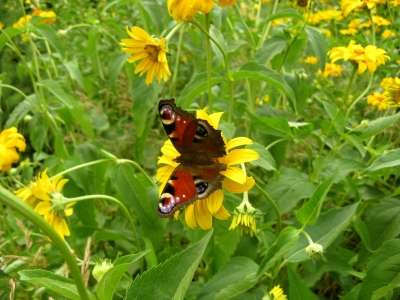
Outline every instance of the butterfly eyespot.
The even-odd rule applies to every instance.
[[[208,132],[207,131],[202,125],[198,125],[197,127],[196,134],[202,137],[204,137],[208,136]]]
[[[201,183],[197,183],[196,186],[196,190],[198,194],[201,194],[207,190],[208,184],[207,182],[199,182]]]
[[[169,125],[175,122],[176,114],[170,105],[163,105],[160,110],[160,114],[162,121],[163,124],[168,125]]]

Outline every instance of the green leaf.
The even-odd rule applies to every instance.
[[[299,12],[295,9],[291,8],[288,8],[281,10],[276,13],[270,17],[265,20],[266,23],[272,21],[276,19],[283,18],[296,18],[301,20],[302,18],[302,17]]]
[[[400,165],[400,148],[396,149],[390,150],[385,153],[374,161],[365,171],[366,172],[371,172],[385,168],[394,167]]]
[[[278,36],[274,36],[269,39],[265,41],[263,45],[259,49],[256,53],[256,62],[260,64],[266,64],[277,55],[282,53],[285,48],[287,44],[286,40],[283,38]]]
[[[145,243],[145,248],[151,250],[146,254],[145,258],[147,263],[147,269],[150,269],[158,264],[157,261],[157,257],[152,243],[151,240],[145,237],[142,237],[142,238]]]
[[[258,269],[258,265],[252,260],[246,257],[233,257],[227,262],[211,280],[207,282],[201,290],[198,297],[199,300],[224,299],[229,299],[237,296],[254,286],[257,281],[256,273]]]
[[[353,132],[359,132],[362,134],[358,137],[362,140],[369,138],[381,132],[394,123],[400,119],[400,113],[391,116],[383,117],[377,119],[370,122],[366,124],[365,123],[361,124],[354,129]]]
[[[17,105],[9,116],[7,121],[5,125],[5,128],[9,128],[13,126],[17,126],[20,121],[31,111],[32,107],[32,105],[26,100],[24,100]]]
[[[268,68],[264,66],[254,62],[248,62],[241,66],[238,72],[233,73],[233,77],[236,81],[236,79],[242,79],[246,78],[259,80],[268,83],[279,90],[284,93],[294,102],[295,102],[296,97],[293,91],[290,87],[281,76],[281,75],[274,70]]]
[[[143,0],[137,3],[144,8],[143,15],[149,28],[153,26],[157,27],[158,33],[161,33],[164,28],[163,24],[164,16],[163,12],[162,7],[158,2],[146,0],[143,1]]]
[[[115,291],[120,280],[124,274],[132,264],[134,262],[138,260],[147,253],[150,251],[146,250],[139,253],[120,257],[114,262],[113,267],[106,272],[103,277],[98,284],[97,291],[97,295],[100,300],[108,300],[112,299]]]
[[[73,108],[73,105],[70,100],[68,96],[61,87],[58,82],[49,79],[45,79],[37,83],[37,85],[46,87],[59,101],[69,108]]]
[[[360,218],[358,217],[353,223],[353,227],[357,233],[360,237],[363,243],[367,249],[371,252],[373,252],[373,249],[372,249],[370,236],[366,225],[364,221]]]
[[[183,88],[177,102],[182,107],[187,107],[192,100],[203,92],[207,90],[208,85],[207,76],[207,72],[202,72],[193,77],[191,81]],[[211,83],[212,85],[227,81],[225,77],[222,77],[218,74],[213,72],[211,75]]]
[[[7,27],[9,28],[4,29],[2,34],[0,36],[0,52],[9,40],[8,38],[12,39],[11,38],[22,33],[22,31],[16,28],[11,27]]]
[[[320,213],[322,204],[331,186],[335,180],[338,172],[336,169],[336,172],[329,178],[320,184],[315,191],[312,197],[308,200],[306,204],[301,207],[296,214],[297,218],[303,226],[308,224],[312,225],[316,223]]]
[[[326,59],[326,53],[327,53],[325,41],[319,30],[313,27],[308,27],[308,25],[305,29],[308,39],[310,42],[312,46],[315,56],[318,57],[319,64],[319,68],[323,71],[325,69]]]
[[[286,118],[272,118],[257,116],[248,111],[248,115],[253,124],[257,129],[259,131],[265,134],[279,137],[284,138],[291,139],[292,135],[293,135],[290,127]]]
[[[223,50],[225,55],[226,55],[227,51],[227,47],[226,43],[222,34],[218,29],[213,26],[210,29],[210,35],[216,40]],[[222,61],[224,60],[223,54],[213,41],[211,41],[211,46],[214,52],[221,62]]]
[[[341,134],[341,138],[342,137],[352,144],[360,153],[362,157],[365,157],[366,151],[366,150],[363,144],[359,138],[355,135]]]
[[[75,58],[75,60],[64,62],[64,65],[68,71],[72,79],[77,81],[79,85],[83,88],[85,88],[83,81],[82,75],[80,70],[79,67],[78,61]]]
[[[118,75],[121,69],[124,65],[129,55],[125,53],[117,53],[112,56],[111,57],[108,64],[108,71],[109,83],[112,90],[116,95],[117,92],[117,84]]]
[[[258,153],[259,153],[260,157],[256,160],[250,163],[254,166],[259,166],[269,171],[274,170],[276,170],[276,163],[273,157],[267,149],[263,146],[255,142],[253,144],[246,147],[246,148],[254,150]]]
[[[159,233],[164,231],[162,224],[162,219],[158,218],[157,211],[158,200],[155,196],[154,199],[149,197],[147,189],[149,183],[145,183],[138,179],[131,165],[125,164],[118,164],[110,170],[109,175],[111,182],[122,196],[134,212],[140,224],[144,236],[148,237],[152,242],[155,248],[158,248],[164,240],[163,236]]]
[[[289,295],[288,299],[295,300],[313,300],[317,299],[317,298],[300,279],[291,268],[287,268],[288,275],[289,279]]]
[[[393,239],[384,243],[382,247],[372,256],[367,268],[367,273],[361,284],[360,292],[357,299],[367,299],[378,300],[392,290],[400,286],[400,279],[399,275],[400,271],[400,239]]]
[[[399,235],[400,233],[400,200],[395,198],[384,198],[373,208],[369,211],[365,220],[366,225],[368,230],[371,242],[371,245],[374,250],[380,247],[386,241]]]
[[[23,270],[18,272],[21,281],[26,281],[33,284],[49,289],[57,293],[62,296],[75,300],[81,299],[78,292],[73,280],[53,273],[49,271],[37,269],[38,270]],[[96,298],[91,292],[87,290],[90,299],[96,300]]]
[[[148,300],[157,299],[183,299],[186,291],[190,284],[195,271],[200,261],[213,232],[211,229],[201,240],[154,268],[136,277],[134,281],[130,286],[126,295],[126,299],[144,299]]]
[[[92,65],[94,71],[98,73],[99,77],[103,80],[104,80],[104,76],[101,63],[98,54],[97,45],[98,39],[99,41],[100,34],[99,32],[95,32],[90,35],[90,36],[87,42],[87,46],[86,51],[87,54],[90,58]]]
[[[299,238],[299,233],[297,229],[291,226],[287,226],[280,233],[277,239],[273,245],[268,249],[267,253],[260,264],[257,274],[257,278],[261,277],[261,276],[277,263],[286,253],[296,245]]]
[[[326,250],[329,245],[345,230],[352,220],[357,208],[358,203],[356,203],[351,205],[339,208],[332,209],[321,214],[314,226],[307,225],[304,230],[307,232],[314,242],[320,244]],[[309,244],[308,240],[302,235],[297,245],[290,250],[286,258],[286,261],[291,262],[300,262],[309,259],[305,251],[305,249]]]
[[[50,25],[46,24],[40,24],[35,26],[35,27],[44,38],[59,52],[62,57],[66,56],[65,55],[65,50],[62,42],[57,35],[57,34],[54,29]]]
[[[325,101],[322,102],[325,110],[328,114],[330,119],[334,122],[334,127],[335,125],[336,132],[340,134],[343,133],[344,128],[345,124],[344,116],[343,115],[338,108],[331,104]]]

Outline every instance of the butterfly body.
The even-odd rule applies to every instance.
[[[161,100],[159,103],[159,113],[165,130],[173,145],[180,154],[175,160],[179,164],[172,173],[165,186],[160,196],[158,210],[160,216],[172,218],[176,211],[192,203],[198,199],[205,199],[215,191],[222,188],[222,181],[225,177],[219,172],[226,170],[226,165],[218,162],[217,158],[222,157],[226,155],[224,142],[220,130],[214,129],[206,120],[198,119],[192,114],[180,108],[175,105],[174,99],[169,100]]]

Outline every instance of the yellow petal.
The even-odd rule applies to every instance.
[[[35,210],[38,214],[43,215],[51,210],[51,202],[43,201],[42,201],[36,206]]]
[[[176,159],[167,155],[162,155],[159,159],[157,163],[158,164],[166,164],[170,165],[174,167],[178,167],[176,166],[180,165],[173,160]]]
[[[175,167],[168,165],[166,166],[160,167],[157,171],[157,181],[161,182],[165,182],[164,183],[168,180],[175,168]]]
[[[253,144],[253,142],[251,139],[244,137],[238,137],[230,140],[226,145],[226,150],[229,151],[229,150],[239,146]]]
[[[220,220],[226,220],[230,217],[230,213],[227,211],[223,205],[221,205],[220,209],[214,214],[214,218],[215,217]]]
[[[190,204],[192,205],[187,206],[185,210],[185,220],[188,226],[193,229],[196,227],[196,222],[194,208],[194,204]]]
[[[237,167],[228,167],[226,171],[220,171],[220,175],[221,174],[234,181],[238,183],[243,184],[246,182],[246,176],[242,169],[241,169]]]
[[[202,200],[195,202],[195,212],[196,220],[198,224],[203,230],[207,230],[211,229],[212,225],[212,215],[208,210],[206,206],[206,201]]]
[[[206,202],[208,210],[213,214],[217,212],[220,208],[222,206],[223,198],[224,200],[224,195],[222,190],[217,190],[213,193],[210,196],[204,200]]]
[[[251,149],[236,149],[231,151],[224,157],[218,159],[219,162],[227,164],[228,166],[242,163],[249,162],[255,160],[259,158],[259,154],[255,151]]]
[[[180,156],[180,154],[175,148],[172,144],[172,142],[168,139],[164,144],[161,149],[161,151],[162,153],[171,157],[176,158],[178,156]]]
[[[241,184],[231,180],[225,179],[222,182],[223,186],[231,193],[239,194],[249,190],[254,186],[255,182],[253,178],[251,177],[247,177],[245,183]]]
[[[219,126],[220,119],[223,113],[224,112],[220,112],[218,113],[214,113],[209,115],[209,116],[211,120],[212,124],[216,125],[215,126],[215,127],[213,128],[218,129],[218,124]]]
[[[216,124],[214,124],[212,118],[211,120],[210,116],[205,112],[206,111],[201,109],[196,111],[196,116],[198,119],[202,119],[207,121],[214,129],[218,129],[218,123]]]

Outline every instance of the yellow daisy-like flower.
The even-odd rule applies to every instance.
[[[352,11],[361,9],[366,8],[370,9],[374,8],[377,4],[381,4],[386,2],[386,0],[342,0],[341,3],[341,8],[345,17]]]
[[[304,61],[304,63],[309,64],[317,64],[318,62],[318,58],[314,56],[308,56]]]
[[[242,193],[253,187],[254,183],[254,179],[246,176],[242,169],[233,166],[235,165],[251,161],[258,159],[259,154],[253,150],[249,149],[234,149],[243,145],[248,145],[253,143],[251,139],[243,137],[232,138],[228,143],[224,138],[225,148],[227,155],[223,157],[217,158],[216,162],[227,165],[226,170],[219,173],[226,177],[222,182],[223,187],[228,191],[232,193]],[[185,218],[187,225],[191,228],[195,228],[197,223],[203,230],[209,230],[212,226],[212,217],[222,220],[228,219],[230,215],[223,205],[224,194],[221,190],[217,190],[205,199],[196,201],[192,204],[186,207],[185,212]],[[158,163],[167,164],[167,166],[160,167],[157,172],[157,180],[162,183],[159,190],[160,196],[174,169],[179,165],[174,161],[180,154],[173,146],[170,140],[167,140],[161,149],[163,155],[159,158]],[[203,110],[197,110],[196,118],[205,120],[213,127],[217,130],[222,113],[214,113],[209,115]]]
[[[235,210],[233,219],[229,230],[236,230],[241,236],[243,233],[253,235],[256,231],[256,209],[246,200],[241,203]]]
[[[386,51],[373,45],[369,45],[364,48],[360,45],[355,44],[355,40],[351,40],[348,47],[335,47],[328,51],[328,55],[333,63],[342,58],[345,61],[351,61],[358,64],[358,74],[363,74],[368,68],[368,72],[372,74],[376,71],[378,65],[385,64],[387,60],[390,60],[390,56],[386,55]]]
[[[158,41],[154,40],[148,33],[139,27],[135,26],[130,30],[127,26],[126,31],[131,37],[131,39],[122,39],[120,45],[123,46],[122,51],[133,55],[126,60],[131,63],[142,60],[137,66],[135,70],[135,74],[140,72],[140,76],[147,72],[145,83],[148,85],[152,83],[153,79],[157,76],[158,84],[162,80],[167,81],[169,76],[171,76],[166,55],[168,51],[166,48],[166,42],[165,37]]]
[[[352,20],[349,24],[347,29],[344,29],[340,30],[340,33],[344,35],[354,35],[356,34],[359,27],[360,21],[362,20],[358,19]]]
[[[329,76],[337,77],[341,75],[341,74],[344,69],[341,65],[336,64],[332,63],[327,63],[326,62],[324,72],[322,72],[320,68],[318,71],[318,75],[322,76],[325,78],[327,78]]]
[[[13,127],[3,130],[0,134],[0,170],[5,172],[11,169],[11,164],[18,162],[19,158],[17,151],[17,149],[22,152],[25,151],[26,145],[24,137],[18,132],[17,128]]]
[[[301,11],[305,11],[310,9],[311,2],[308,0],[295,0],[294,6],[297,10]]]
[[[168,0],[167,4],[168,6],[168,11],[169,13],[177,22],[181,20],[193,20],[196,15],[196,10],[194,7],[196,3],[197,0]]]
[[[232,5],[236,4],[237,0],[219,0],[219,6],[223,8],[229,6],[234,6]]]
[[[197,0],[195,3],[194,8],[198,11],[204,13],[209,13],[213,7],[215,3],[215,0]]]
[[[367,99],[367,103],[371,105],[374,109],[376,108],[380,111],[387,109],[388,105],[387,104],[383,102],[386,98],[387,97],[383,95],[378,92],[374,92],[373,95],[368,95]]]
[[[396,6],[400,5],[400,0],[390,0],[389,3],[395,7],[398,7]]]
[[[13,192],[15,193],[18,198],[22,199],[24,202],[34,209],[39,202],[41,200],[37,198],[36,197],[33,193],[32,185],[33,186],[36,184],[33,182],[31,182],[29,187],[24,187]]]
[[[381,35],[382,37],[386,39],[387,38],[393,37],[396,36],[396,33],[390,30],[386,29]]]
[[[394,79],[394,84],[388,85],[384,88],[385,92],[383,94],[386,98],[386,99],[382,101],[389,106],[394,107],[400,107],[400,78],[396,77]]]
[[[28,14],[28,15],[25,16],[20,18],[17,22],[13,24],[13,27],[19,29],[23,29],[28,22],[29,24],[29,22],[32,17],[32,16]]]
[[[391,86],[396,85],[396,83],[395,78],[389,77],[388,78],[384,78],[381,82],[380,85],[384,90],[387,87]]]
[[[40,21],[36,24],[50,24],[55,22],[57,17],[56,14],[52,11],[43,11],[39,9],[38,9],[33,12],[34,17],[35,16],[39,16],[47,19]]]
[[[269,293],[271,296],[272,294],[274,298],[272,299],[277,300],[287,300],[287,296],[283,293],[282,287],[281,289],[280,285],[276,285]]]

